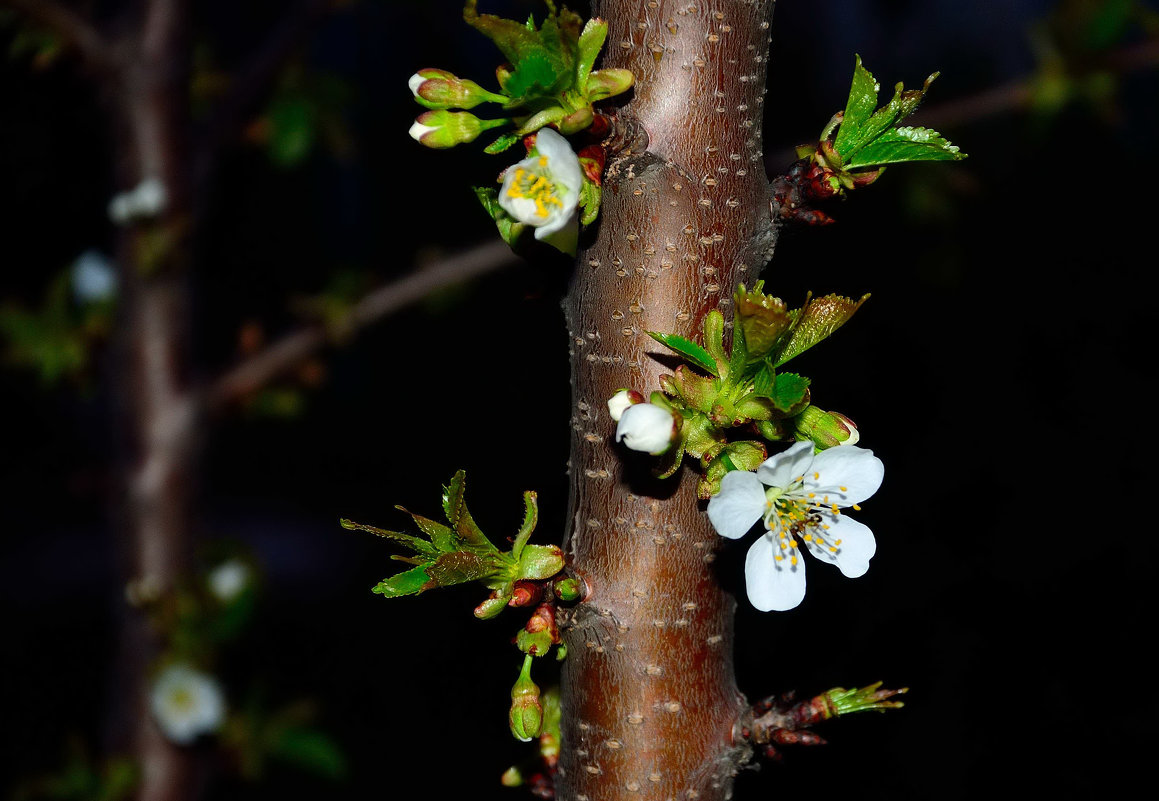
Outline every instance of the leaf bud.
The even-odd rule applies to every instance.
[[[543,710],[540,700],[540,688],[531,680],[530,670],[533,657],[529,653],[525,658],[520,675],[511,692],[512,703],[509,713],[509,724],[511,732],[519,741],[527,742],[540,735],[543,719]]]
[[[468,112],[455,112],[444,110],[434,110],[423,113],[419,116],[409,130],[410,136],[425,146],[435,149],[446,149],[462,143],[471,142],[484,131],[508,123],[507,119],[483,120]]]
[[[562,551],[557,545],[529,545],[524,547],[520,555],[518,566],[518,579],[537,581],[550,578],[562,570],[564,566],[564,559]]]
[[[623,411],[618,424],[615,437],[617,442],[622,442],[630,449],[656,455],[666,452],[679,437],[681,419],[679,415],[661,406],[651,403],[638,403]]]
[[[603,69],[592,72],[587,81],[586,94],[589,100],[593,102],[625,92],[634,85],[634,75],[630,70],[622,69]]]
[[[843,414],[824,411],[815,406],[809,406],[798,415],[787,422],[794,427],[794,437],[799,441],[812,441],[821,450],[840,445],[855,445],[859,440],[859,432],[853,421]]]
[[[494,617],[501,613],[504,608],[509,604],[510,597],[502,594],[497,591],[491,593],[491,595],[474,609],[474,616],[480,619],[489,619]]]

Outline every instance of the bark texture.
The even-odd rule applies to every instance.
[[[560,801],[717,800],[731,797],[732,777],[749,752],[733,728],[747,705],[735,684],[732,662],[734,599],[722,590],[712,567],[718,540],[696,497],[696,476],[686,468],[664,482],[650,478],[651,458],[616,447],[605,401],[621,388],[652,392],[673,363],[646,331],[664,331],[700,340],[702,320],[709,310],[728,307],[737,282],[751,282],[770,257],[775,238],[762,155],[761,124],[772,0],[606,0],[594,3],[594,13],[610,23],[603,66],[630,68],[638,78],[632,99],[619,112],[639,125],[606,173],[601,218],[592,242],[583,242],[565,307],[570,340],[574,407],[571,458],[571,527],[565,544],[569,558],[591,593],[563,619],[563,635],[569,649],[562,680],[563,732],[556,793]]]

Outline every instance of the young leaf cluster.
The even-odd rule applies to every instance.
[[[513,597],[516,581],[542,581],[553,577],[564,568],[562,551],[556,546],[530,545],[528,541],[537,523],[538,513],[535,492],[524,492],[524,518],[509,551],[502,551],[487,538],[475,522],[464,501],[465,473],[459,470],[444,489],[442,503],[447,525],[400,508],[409,515],[423,536],[391,531],[343,519],[340,524],[347,529],[367,531],[390,540],[408,549],[413,555],[392,557],[413,567],[383,580],[373,588],[374,592],[390,598],[420,593],[433,588],[479,581],[492,591],[491,595],[475,612],[480,617],[492,617],[500,612]]]
[[[558,10],[552,0],[544,0],[549,12],[538,27],[532,16],[525,23],[477,12],[477,0],[467,0],[463,14],[465,21],[490,39],[508,60],[495,70],[500,89],[495,93],[442,70],[421,70],[411,82],[416,101],[430,110],[417,119],[427,135],[415,137],[430,147],[449,147],[475,139],[482,131],[510,125],[513,129],[499,136],[484,149],[489,153],[500,153],[515,144],[524,136],[550,124],[566,136],[591,126],[595,116],[593,104],[628,90],[634,83],[632,72],[621,69],[594,70],[594,65],[608,33],[607,23],[596,18],[586,21],[565,7]],[[497,104],[506,115],[496,119],[481,119],[468,112],[449,109],[468,109],[482,103]]]
[[[896,84],[893,97],[884,106],[877,107],[880,84],[863,65],[860,56],[856,56],[855,69],[845,109],[833,118],[822,134],[820,145],[812,158],[829,173],[827,177],[832,189],[837,193],[871,182],[885,166],[907,162],[934,161],[954,161],[963,159],[967,156],[936,131],[928,128],[905,126],[899,124],[917,109],[938,73],[931,74],[920,89],[906,90],[901,82]]]
[[[802,307],[790,310],[783,300],[763,293],[763,281],[749,291],[741,284],[735,296],[736,313],[730,350],[724,350],[724,316],[712,310],[704,320],[704,345],[676,335],[653,332],[648,334],[684,359],[673,374],[660,377],[662,393],[653,393],[652,403],[666,406],[681,415],[680,441],[665,453],[658,471],[662,478],[674,473],[685,455],[699,459],[704,472],[697,489],[701,499],[718,493],[720,480],[729,470],[753,470],[768,457],[762,440],[743,438],[743,434],[756,435],[767,441],[811,440],[819,450],[855,437],[855,430],[844,416],[825,412],[810,404],[810,379],[780,367],[829,336],[846,322],[869,296],[856,301],[836,295],[807,299]],[[739,428],[741,439],[731,431]]]

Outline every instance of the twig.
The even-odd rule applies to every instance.
[[[49,30],[63,39],[66,45],[77,51],[90,67],[103,71],[112,65],[112,49],[110,45],[93,24],[82,16],[53,0],[0,0],[0,6],[8,6],[35,23]]]
[[[460,253],[420,269],[405,277],[372,291],[350,309],[341,326],[344,331],[354,333],[425,297],[436,290],[509,266],[518,260],[505,243],[497,240]],[[229,370],[212,384],[206,397],[209,409],[217,409],[240,397],[259,389],[274,378],[290,369],[326,345],[330,338],[323,327],[315,325],[288,334]]]

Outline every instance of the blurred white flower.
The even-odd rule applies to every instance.
[[[235,599],[249,586],[251,573],[249,566],[240,559],[230,559],[214,568],[208,575],[208,584],[211,592],[220,602],[229,603]]]
[[[153,684],[150,697],[151,711],[159,727],[167,738],[178,745],[189,745],[202,735],[215,733],[225,721],[225,704],[223,692],[216,679],[185,664],[173,664],[160,671]]]
[[[117,194],[110,200],[108,211],[111,221],[119,225],[126,225],[140,219],[144,219],[159,216],[165,209],[168,202],[167,190],[160,178],[150,177],[144,179],[133,189]]]
[[[104,302],[115,297],[118,287],[118,279],[114,264],[98,250],[90,249],[80,254],[71,266],[71,280],[74,296],[80,304]]]
[[[644,401],[642,394],[634,390],[623,389],[619,391],[607,401],[607,406],[611,420],[619,422],[623,414],[630,406],[640,403]]]

